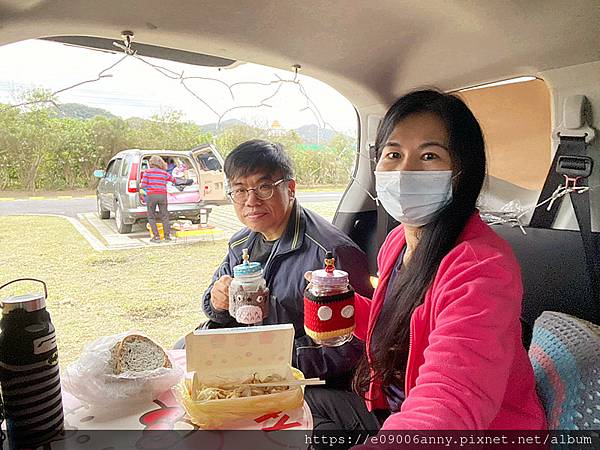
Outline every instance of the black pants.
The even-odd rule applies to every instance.
[[[155,238],[160,238],[156,223],[156,209],[158,205],[160,220],[163,226],[164,235],[165,239],[170,237],[170,227],[168,207],[167,199],[167,195],[159,194],[152,194],[146,196],[148,216],[148,220]]]
[[[381,428],[381,424],[388,414],[384,412],[369,412],[363,398],[348,390],[334,389],[327,387],[307,386],[305,390],[305,400],[310,408],[313,416],[313,438],[312,447],[316,449],[331,449],[332,438],[336,438],[336,449],[349,448],[356,444],[355,439],[362,435],[366,438],[366,431],[375,434]],[[346,442],[340,443],[343,436]]]

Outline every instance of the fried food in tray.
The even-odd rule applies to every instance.
[[[289,389],[288,385],[276,386],[251,386],[256,384],[280,382],[286,381],[283,377],[275,374],[259,378],[256,373],[250,377],[238,383],[228,382],[215,386],[209,386],[198,382],[194,397],[196,401],[218,400],[223,399],[239,398],[250,397],[273,394],[285,391]]]

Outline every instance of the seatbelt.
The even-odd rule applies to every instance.
[[[570,197],[577,218],[584,247],[586,262],[592,285],[592,291],[596,299],[600,301],[600,233],[592,233],[591,226],[591,216],[589,196],[589,190],[581,193],[571,192]],[[579,184],[587,186],[587,179]]]
[[[551,197],[551,196],[558,186],[565,183],[565,175],[570,178],[579,178],[581,182],[578,186],[584,186],[581,183],[587,183],[587,176],[591,173],[592,163],[591,159],[587,155],[587,150],[584,137],[561,137],[559,145],[551,165],[542,190],[537,203],[539,203]],[[533,213],[529,226],[536,228],[551,228],[553,223],[562,203],[562,197],[558,197],[554,202],[550,209],[544,208],[536,208]],[[586,167],[590,170],[586,171]]]
[[[549,198],[560,185],[575,187],[588,187],[588,178],[593,168],[593,161],[588,155],[588,149],[584,137],[560,136],[560,142],[539,198],[537,204]],[[582,192],[571,192],[570,197],[579,227],[583,243],[587,268],[590,276],[592,292],[596,299],[600,299],[600,233],[592,233],[591,226],[591,217],[589,191]],[[558,197],[553,203],[550,208],[542,207],[535,209],[529,226],[536,228],[551,228],[562,203],[562,197]]]

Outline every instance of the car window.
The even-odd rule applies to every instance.
[[[128,171],[130,164],[131,160],[131,156],[128,156],[123,159],[123,161],[121,171],[121,176],[124,177],[128,175]]]
[[[105,171],[105,175],[104,176],[105,178],[109,178],[111,173],[112,172],[114,171],[115,161],[116,160],[111,160],[113,161],[110,161]]]
[[[96,338],[129,329],[142,329],[168,347],[204,319],[197,304],[227,252],[227,241],[243,227],[224,191],[223,159],[240,143],[254,138],[280,142],[294,163],[301,204],[331,221],[354,167],[358,133],[356,109],[337,92],[317,80],[285,70],[246,64],[226,72],[164,61],[159,64],[190,76],[225,76],[225,82],[234,87],[234,98],[222,83],[216,93],[211,80],[188,80],[190,91],[180,89],[180,82],[159,75],[147,89],[135,89],[147,75],[154,75],[154,69],[131,58],[132,68],[125,63],[114,67],[114,76],[85,86],[92,90],[68,104],[72,96],[58,95],[62,113],[55,113],[54,106],[43,103],[30,110],[14,108],[2,115],[12,127],[0,127],[10,139],[0,132],[1,145],[0,166],[10,160],[11,170],[0,170],[0,185],[8,183],[15,189],[24,189],[29,182],[39,191],[96,189],[98,181],[93,175],[94,169],[105,168],[100,198],[87,198],[83,207],[75,201],[63,208],[59,202],[50,202],[57,212],[69,214],[91,231],[73,239],[80,247],[76,267],[86,266],[76,281],[72,276],[68,284],[60,281],[63,271],[74,272],[70,267],[52,271],[46,278],[56,298],[65,300],[86,298],[84,317],[78,308],[59,308],[53,319],[59,324],[75,324],[74,316],[81,319],[79,324],[60,327],[61,364],[65,365],[77,359],[84,344]],[[173,174],[182,182],[168,186],[169,205],[186,205],[172,222],[175,245],[156,248],[150,241],[144,197],[139,192],[139,173],[147,170],[149,155],[157,153],[174,160]],[[44,48],[54,48],[67,59],[81,61],[80,55],[86,54],[100,70],[114,65],[120,56],[44,42]],[[64,72],[50,77],[41,57],[33,58],[38,69],[26,71],[37,76],[37,83],[53,91],[64,86],[52,87],[51,80],[64,80]],[[157,287],[149,283],[147,270],[176,274],[181,283],[172,283],[157,297]],[[108,290],[90,291],[90,278],[119,288],[118,299]],[[164,317],[174,311],[192,311],[175,327]],[[145,260],[149,252],[165,254],[141,271],[135,259]],[[51,233],[58,239],[69,235],[70,222],[55,221],[59,231]],[[109,303],[115,320],[96,322],[97,313],[104,310]],[[52,266],[53,256],[39,263],[21,253],[19,258],[30,261],[31,268]],[[26,153],[24,133],[35,133],[36,150]],[[30,268],[14,266],[6,276],[16,278]],[[74,84],[89,78],[89,74],[68,72]],[[48,123],[38,129],[27,126],[31,121],[45,119]],[[253,106],[272,94],[268,108]],[[106,81],[120,79],[108,88],[112,101],[107,103]],[[42,217],[39,226],[44,230],[54,218]],[[195,148],[206,149],[199,161],[191,151]],[[22,57],[2,68],[22,65]],[[31,81],[16,77],[26,90]],[[54,56],[50,68],[63,67]],[[136,179],[126,180],[134,164]],[[118,204],[106,198],[105,193],[115,194]],[[158,299],[151,304],[138,300],[143,298]],[[189,258],[203,264],[187,264]],[[26,175],[31,173],[37,178],[28,180]],[[82,94],[78,88],[69,94]],[[125,219],[120,227],[116,218]],[[99,236],[98,243],[89,236]],[[117,179],[128,182],[116,185]],[[16,231],[21,225],[9,226]],[[68,140],[62,135],[69,130]],[[24,170],[35,166],[37,171]]]
[[[116,179],[120,169],[122,160],[121,158],[114,160],[109,167],[108,171],[107,172],[107,177],[110,181]]]
[[[550,93],[544,81],[539,79],[497,86],[484,87],[480,89],[464,90],[461,94],[481,124],[486,142],[489,175],[530,190],[538,190],[542,188],[551,160],[551,114]]]
[[[221,171],[222,168],[220,163],[214,154],[210,149],[205,150],[207,151],[197,154],[196,158],[199,165],[199,170],[206,171]]]

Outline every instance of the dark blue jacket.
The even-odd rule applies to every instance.
[[[291,323],[295,328],[295,341],[293,359],[293,365],[301,370],[306,377],[336,378],[347,374],[353,370],[364,351],[363,343],[355,338],[342,346],[329,348],[318,346],[305,334],[303,312],[303,293],[307,283],[304,278],[305,271],[321,269],[326,252],[331,249],[336,259],[336,267],[349,273],[350,284],[359,294],[371,298],[373,290],[369,282],[368,264],[366,256],[348,236],[314,212],[302,208],[296,199],[285,231],[274,247],[270,257],[263,268],[263,273],[271,294],[269,315],[263,324],[274,324]],[[248,248],[251,253],[254,242],[260,235],[245,227],[233,236],[229,242],[228,254],[213,276],[212,282],[203,296],[203,309],[208,318],[215,322],[232,327],[239,325],[227,312],[214,309],[210,300],[210,292],[215,281],[224,275],[232,275],[234,267],[242,262],[242,248]]]

